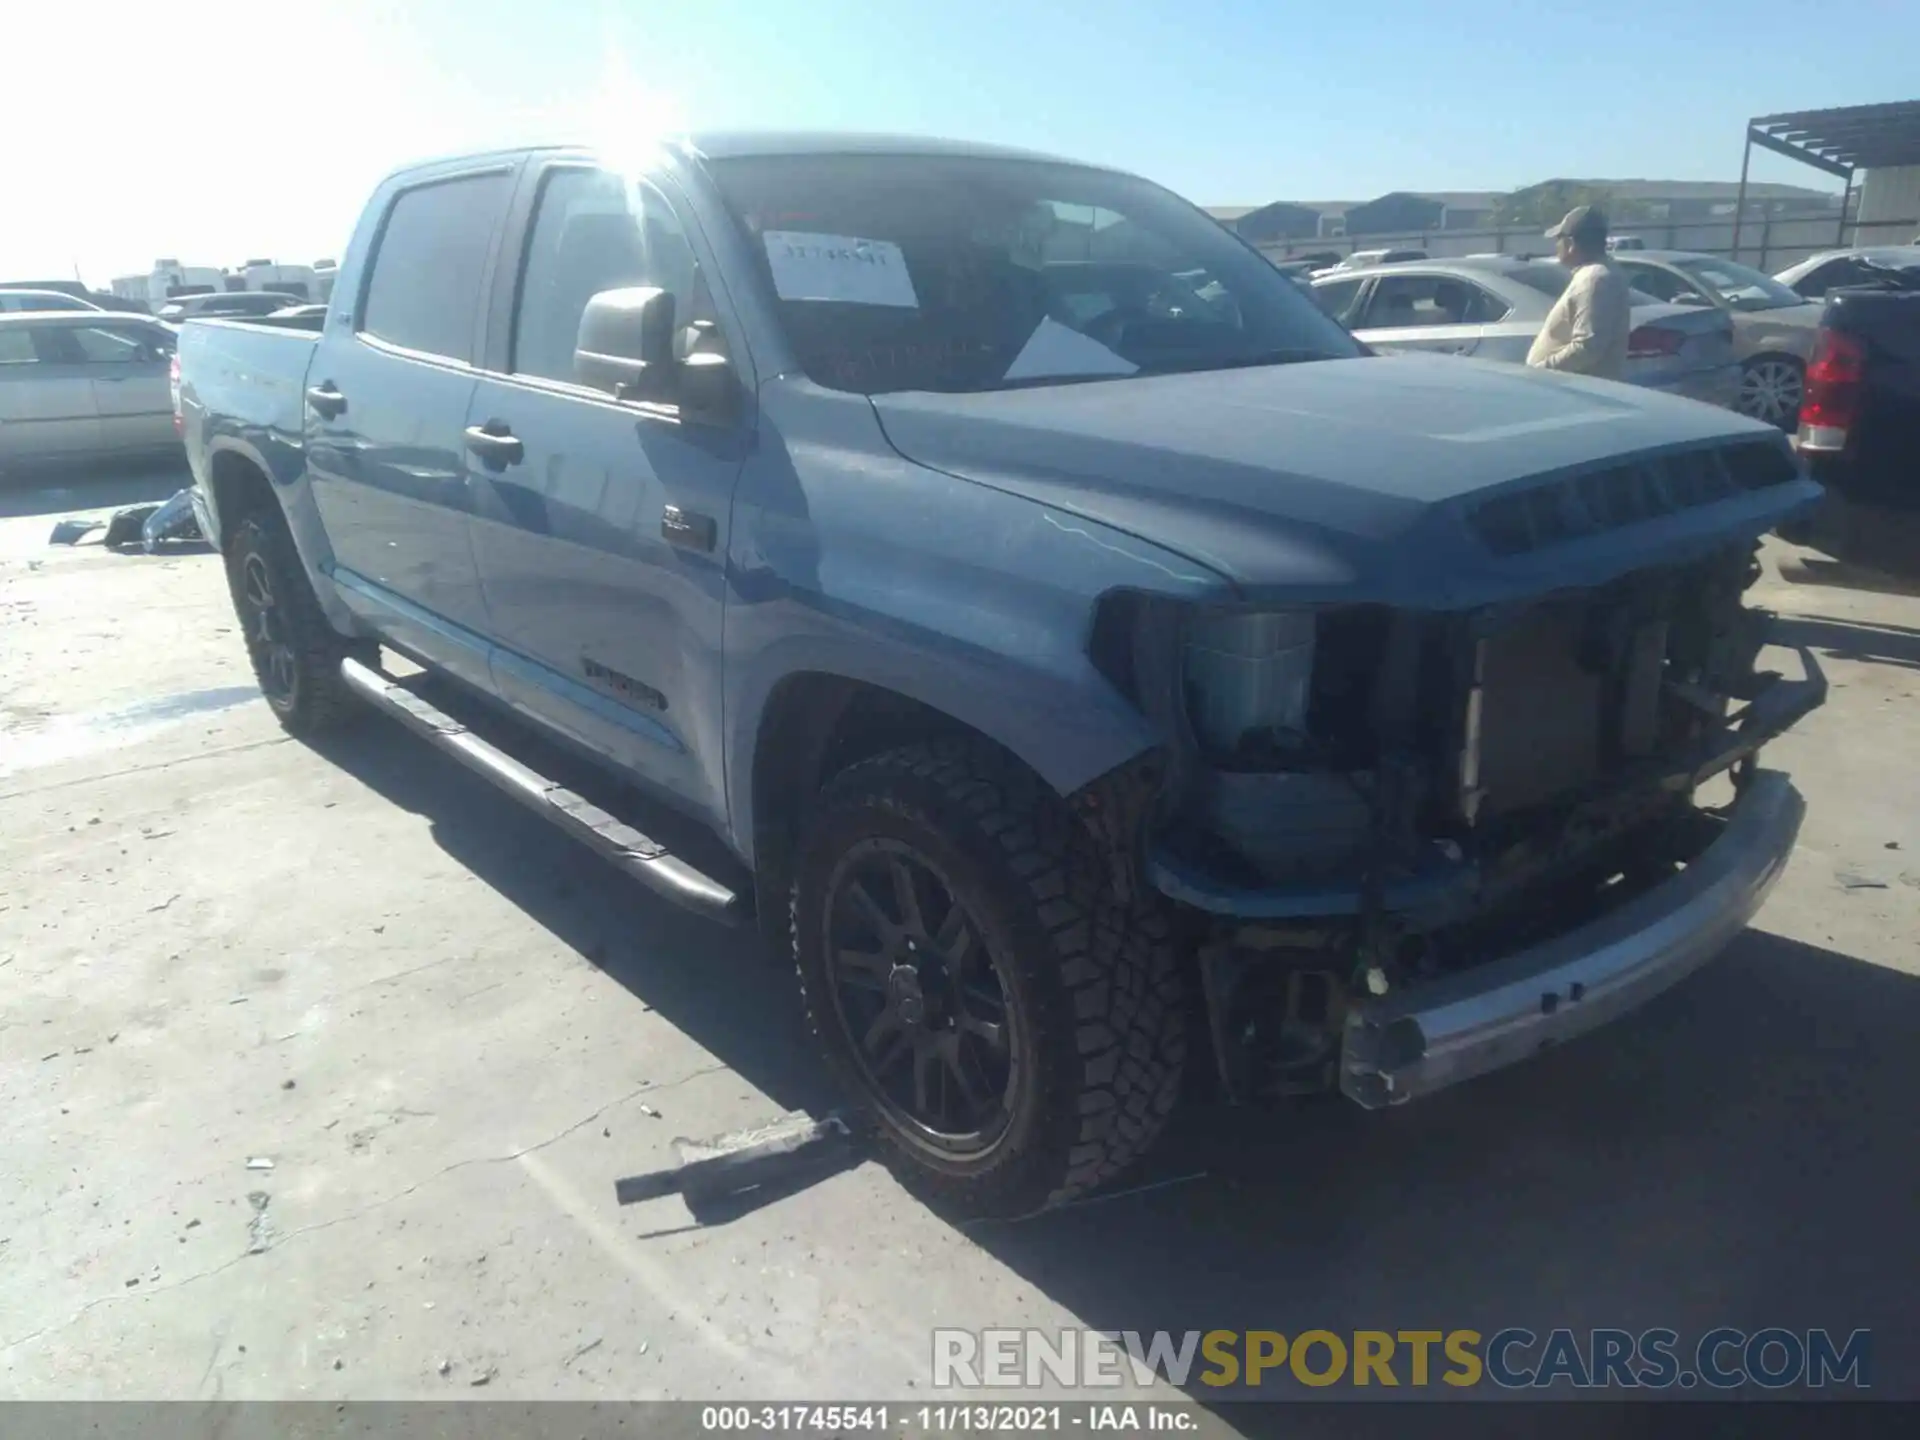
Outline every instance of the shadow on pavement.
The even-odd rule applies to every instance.
[[[1108,1197],[1023,1222],[970,1225],[969,1237],[1091,1328],[1113,1331],[1437,1329],[1674,1328],[1681,1353],[1713,1327],[1872,1330],[1875,1397],[1917,1398],[1913,1200],[1920,1192],[1913,1100],[1920,1092],[1920,978],[1751,929],[1719,961],[1624,1022],[1533,1061],[1400,1110],[1371,1114],[1334,1099],[1273,1111],[1186,1110],[1135,1184],[1204,1173],[1202,1179]],[[415,737],[374,721],[316,748],[389,800],[429,819],[437,844],[785,1109],[825,1113],[837,1100],[816,1061],[786,966],[770,960],[752,929],[727,930],[660,901]],[[1218,1418],[1243,1433],[1356,1434],[1352,1406],[1232,1405]],[[1415,1399],[1402,1356],[1400,1391],[1315,1390],[1312,1400]],[[1552,1424],[1556,1434],[1619,1433],[1613,1421],[1588,1432],[1596,1407],[1579,1407]],[[1198,1368],[1185,1387],[1204,1404],[1237,1398],[1197,1383]],[[1506,1433],[1484,1413],[1472,1433]]]
[[[1913,1296],[1913,1197],[1920,1194],[1920,1148],[1913,1144],[1914,1095],[1920,1092],[1920,978],[1751,930],[1718,962],[1628,1020],[1549,1055],[1407,1108],[1373,1115],[1335,1102],[1261,1116],[1199,1115],[1155,1159],[1165,1175],[1206,1167],[1208,1180],[974,1232],[977,1241],[1095,1329],[1439,1330],[1673,1327],[1685,1348],[1714,1326],[1872,1329],[1875,1397],[1920,1398],[1913,1358],[1920,1327]],[[1359,1395],[1350,1387],[1310,1392],[1316,1400]],[[1190,1380],[1187,1389],[1202,1401],[1223,1397]],[[1275,1428],[1303,1434],[1276,1405]]]
[[[1920,669],[1920,630],[1900,625],[1826,617],[1780,616],[1773,621],[1771,643],[1807,646],[1823,652],[1827,657]]]
[[[791,966],[771,959],[751,923],[732,929],[677,908],[621,875],[597,856],[398,725],[371,715],[365,723],[314,743],[316,751],[390,801],[429,820],[434,841],[457,861],[732,1069],[785,1110],[825,1113],[837,1098],[820,1069],[799,1005]],[[607,806],[690,859],[686,822],[616,791],[581,762],[521,738],[514,754]],[[449,694],[449,686],[432,686],[433,701],[483,733],[491,726]]]
[[[9,472],[0,477],[0,520],[43,515],[53,519],[66,515],[165,500],[192,483],[184,459],[176,461],[98,462],[66,469],[41,468],[31,471]]]

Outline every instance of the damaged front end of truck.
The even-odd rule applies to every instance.
[[[1484,559],[1489,585],[1461,584],[1431,608],[1367,598],[1199,607],[1138,594],[1109,596],[1094,630],[1094,661],[1155,723],[1165,747],[1081,795],[1082,808],[1126,857],[1124,881],[1157,889],[1190,924],[1219,1081],[1239,1102],[1337,1089],[1367,1108],[1386,1107],[1505,1064],[1602,1023],[1670,985],[1716,953],[1749,920],[1784,865],[1805,807],[1785,776],[1758,768],[1759,749],[1823,702],[1826,680],[1804,648],[1782,674],[1759,665],[1771,617],[1747,604],[1761,534],[1815,493],[1783,445],[1746,440],[1640,457],[1464,500],[1447,519]],[[1595,567],[1595,547],[1611,547],[1613,563]],[[1555,564],[1561,546],[1587,563]]]

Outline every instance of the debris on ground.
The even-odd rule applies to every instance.
[[[108,521],[102,541],[103,546],[110,549],[127,549],[139,544],[142,538],[142,529],[148,517],[160,508],[157,502],[127,507],[115,512]]]
[[[59,521],[54,526],[48,543],[59,545],[73,545],[96,529],[100,528],[106,522],[96,519],[72,518]]]
[[[864,1153],[863,1141],[837,1112],[818,1120],[803,1114],[789,1116],[770,1125],[702,1142],[677,1137],[674,1143],[680,1159],[678,1167],[618,1179],[615,1186],[617,1203],[624,1205],[676,1193],[683,1196],[691,1208],[758,1190],[786,1192],[783,1187],[836,1172],[857,1161]]]
[[[1836,876],[1842,888],[1847,890],[1868,889],[1872,888],[1883,889],[1889,888],[1887,882],[1872,877],[1853,873],[1843,872]]]
[[[247,1199],[254,1212],[248,1226],[249,1245],[246,1254],[263,1254],[271,1245],[271,1223],[266,1213],[270,1202],[270,1196],[267,1192],[255,1191],[248,1194]]]
[[[436,1369],[438,1374],[445,1376],[449,1374],[452,1368],[451,1362],[447,1359],[443,1358],[438,1362]]]
[[[146,553],[153,554],[161,544],[203,543],[204,539],[191,505],[191,491],[183,488],[146,516],[141,527],[141,545]]]
[[[270,1171],[274,1169],[274,1161],[267,1157],[250,1157],[247,1162],[246,1168],[251,1171]]]
[[[498,1372],[498,1367],[490,1366],[475,1378],[469,1381],[470,1387],[482,1387],[488,1385]]]

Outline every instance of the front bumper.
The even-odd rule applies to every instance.
[[[1353,1004],[1347,1013],[1340,1065],[1340,1088],[1368,1109],[1393,1105],[1504,1066],[1606,1023],[1669,987],[1710,959],[1748,923],[1782,873],[1806,811],[1803,799],[1782,772],[1757,771],[1734,804],[1722,834],[1676,877],[1580,928],[1529,949],[1422,986]]]

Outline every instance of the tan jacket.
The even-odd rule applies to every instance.
[[[1618,380],[1624,377],[1631,323],[1630,283],[1612,264],[1596,261],[1578,268],[1547,318],[1526,359],[1529,366]]]

